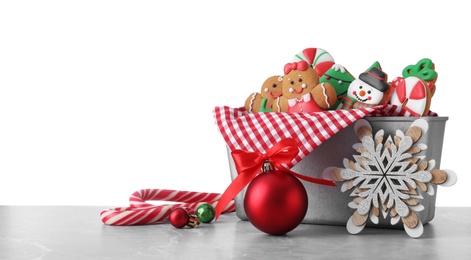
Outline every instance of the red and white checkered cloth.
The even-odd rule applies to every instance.
[[[215,107],[213,113],[214,119],[228,147],[232,151],[236,150],[255,151],[264,153],[276,143],[285,138],[293,138],[298,142],[299,148],[299,152],[289,165],[285,165],[290,168],[300,161],[313,150],[325,141],[344,128],[358,120],[366,116],[411,116],[408,111],[394,105],[386,105],[369,108],[329,110],[324,112],[300,113],[267,112],[253,113],[247,112],[244,107],[236,108],[232,108],[225,106]],[[437,114],[432,113],[428,116],[434,116]]]

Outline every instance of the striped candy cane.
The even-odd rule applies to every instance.
[[[164,189],[143,189],[133,193],[130,198],[130,207],[121,207],[103,210],[100,214],[101,221],[107,225],[121,226],[140,225],[158,223],[167,220],[173,208],[183,207],[191,213],[200,205],[204,203],[211,204],[214,208],[222,194],[216,193],[211,193],[187,191],[170,190]],[[234,212],[236,207],[233,200],[225,208],[222,213]],[[147,201],[158,201],[175,202],[171,204],[156,205],[145,202]]]

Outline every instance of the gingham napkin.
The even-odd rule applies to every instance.
[[[241,150],[264,153],[276,143],[285,138],[294,138],[297,142],[299,146],[299,154],[286,166],[290,168],[300,161],[313,150],[325,141],[344,128],[358,120],[366,116],[410,116],[410,113],[400,107],[392,105],[386,105],[369,108],[329,110],[324,112],[304,113],[290,113],[270,112],[250,113],[246,111],[244,107],[236,108],[232,108],[225,106],[219,106],[214,108],[213,116],[218,128],[230,150]]]

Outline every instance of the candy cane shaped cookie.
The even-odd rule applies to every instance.
[[[130,198],[130,207],[121,207],[103,210],[100,214],[101,221],[107,225],[123,226],[136,225],[140,225],[158,223],[167,220],[172,210],[179,207],[186,208],[190,213],[195,210],[198,206],[204,203],[211,204],[214,208],[222,194],[216,193],[211,193],[188,191],[182,191],[162,189],[143,189],[133,193]],[[225,208],[222,213],[226,213],[235,211],[235,204],[232,200]],[[157,201],[176,202],[171,204],[166,204],[156,205],[145,202],[148,201]]]
[[[419,78],[414,76],[410,76],[406,78],[398,77],[392,81],[393,92],[392,92],[389,103],[393,105],[396,105],[404,108],[410,112],[412,116],[423,116],[428,115],[431,101],[431,93],[429,88],[425,82]]]
[[[325,50],[320,48],[307,48],[302,51],[298,53],[293,57],[292,62],[295,62],[303,60],[307,62],[317,72],[320,77],[335,64],[334,60],[331,54]]]

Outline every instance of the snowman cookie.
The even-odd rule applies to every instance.
[[[302,60],[300,61],[286,64],[284,68],[284,74],[281,85],[283,93],[273,104],[273,111],[278,112],[318,112],[326,110],[332,107],[337,100],[335,89],[331,84],[326,82],[320,83],[318,73],[306,61]]]
[[[270,77],[263,82],[261,89],[261,91],[252,93],[246,100],[244,107],[249,112],[272,112],[272,105],[275,100],[282,95],[281,82],[283,76],[277,75]]]
[[[342,100],[342,104],[338,108],[347,109],[367,107],[372,107],[386,103],[389,97],[390,85],[387,81],[387,74],[380,69],[379,63],[375,62],[366,72],[360,74],[358,78],[352,81],[349,86],[347,92],[347,96]]]

